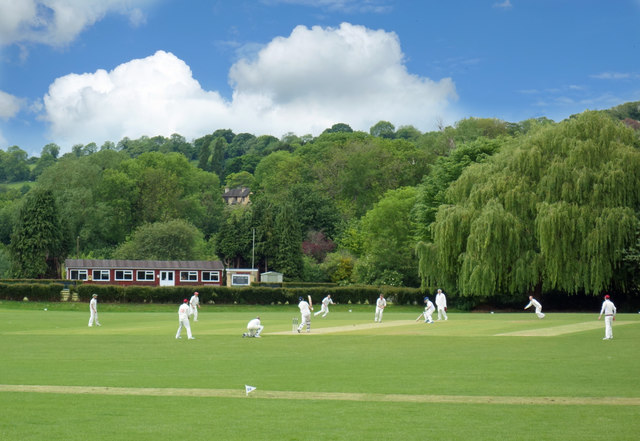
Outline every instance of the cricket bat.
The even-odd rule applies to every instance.
[[[308,295],[308,300],[310,307],[311,310],[313,310],[313,306],[312,299],[310,295]]]

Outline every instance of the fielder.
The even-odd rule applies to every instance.
[[[195,291],[193,295],[190,299],[189,304],[190,308],[189,315],[193,315],[194,319],[194,323],[198,321],[198,310],[200,307],[199,293]]]
[[[609,295],[605,295],[604,299],[605,299],[602,305],[600,314],[598,318],[599,321],[603,314],[605,317],[605,336],[602,340],[609,340],[613,339],[612,327],[612,323],[615,319],[617,310],[615,306],[611,300]]]
[[[98,320],[97,303],[97,299],[98,295],[94,293],[92,296],[92,300],[90,302],[90,318],[88,324],[89,327],[93,327],[92,326],[95,321],[96,326],[101,326],[101,325]]]
[[[530,302],[524,308],[525,310],[532,306],[536,307],[535,308],[535,312],[539,319],[543,319],[545,316],[545,314],[541,312],[542,308],[541,304],[531,296],[529,296],[529,298]]]
[[[425,297],[424,299],[425,307],[424,311],[420,314],[416,320],[417,321],[422,317],[424,316],[425,322],[426,323],[432,324],[433,322],[432,315],[435,310],[434,304],[430,301],[429,297]]]
[[[184,299],[183,303],[180,306],[178,311],[179,319],[179,327],[176,334],[176,340],[181,338],[180,334],[183,327],[185,328],[187,333],[188,339],[194,339],[191,332],[189,320],[189,307],[188,300]]]
[[[301,320],[296,332],[300,333],[304,326],[306,325],[307,333],[311,332],[310,331],[311,322],[310,319],[311,315],[311,311],[309,303],[301,297],[299,297],[299,302],[298,306],[301,314]]]
[[[376,308],[374,318],[374,322],[378,322],[381,323],[384,309],[386,308],[387,304],[386,300],[385,300],[383,295],[382,292],[376,302]]]
[[[323,313],[322,317],[324,318],[329,312],[328,304],[334,304],[333,300],[331,299],[331,295],[329,294],[322,300],[321,305],[321,310],[313,314],[316,316],[322,313]]]
[[[437,307],[438,318],[437,319],[439,322],[444,316],[444,321],[448,320],[447,313],[446,315],[447,307],[446,296],[443,292],[442,289],[438,289],[435,298],[435,303]]]
[[[247,328],[247,332],[243,334],[243,338],[246,337],[252,337],[261,338],[260,334],[264,328],[265,327],[261,325],[260,317],[258,316],[254,319],[253,319],[248,323]]]

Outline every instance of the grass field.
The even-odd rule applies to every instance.
[[[291,318],[298,315],[296,306],[204,306],[192,329],[196,340],[176,339],[178,305],[98,305],[102,327],[88,328],[88,304],[51,304],[0,302],[0,440],[419,440],[636,440],[640,429],[640,314],[620,314],[614,325],[614,341],[603,341],[604,325],[596,314],[549,314],[541,321],[532,313],[449,313],[449,320],[429,325],[414,320],[421,311],[418,307],[389,306],[382,324],[374,324],[372,305],[334,305],[326,318],[313,317],[312,334],[291,333]],[[241,339],[247,322],[259,313],[266,328],[261,339]],[[247,396],[245,384],[258,388]]]

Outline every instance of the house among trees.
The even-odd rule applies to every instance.
[[[250,200],[249,200],[251,193],[250,189],[247,187],[242,187],[240,188],[232,188],[234,189],[225,188],[225,192],[222,196],[228,205],[247,205]]]
[[[71,280],[78,280],[84,283],[130,285],[167,286],[190,285],[222,285],[224,267],[221,261],[169,261],[147,260],[105,260],[83,259],[65,259],[66,279]]]

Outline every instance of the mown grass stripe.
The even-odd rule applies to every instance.
[[[461,404],[539,405],[575,405],[598,406],[604,405],[621,406],[640,406],[640,398],[632,397],[538,397],[431,395],[384,394],[366,393],[307,392],[297,391],[270,391],[257,389],[248,396],[254,399],[324,400],[345,401],[380,402],[440,403]],[[186,388],[137,388],[85,386],[27,385],[0,385],[0,392],[67,394],[155,396],[168,397],[203,397],[236,398],[246,397],[245,389],[208,389]]]

